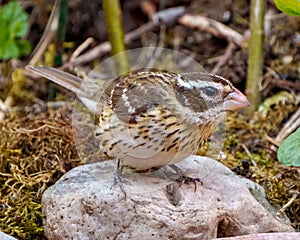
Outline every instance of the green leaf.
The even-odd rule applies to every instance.
[[[298,0],[274,0],[276,7],[283,12],[289,15],[296,16],[300,16],[300,1]]]
[[[28,41],[20,41],[22,40],[16,42],[16,43],[20,53],[20,55],[25,55],[30,53],[31,49],[31,47]]]
[[[28,17],[22,8],[19,2],[15,1],[11,1],[0,9],[0,58],[6,60],[12,58],[17,58],[23,54],[27,54],[30,52],[30,48],[29,43],[19,39],[24,36],[28,30]]]
[[[3,60],[7,60],[12,58],[16,58],[19,57],[20,53],[18,48],[14,41],[13,40],[10,40],[6,41],[3,45],[6,47],[2,49],[4,50],[3,51],[1,56]]]
[[[277,156],[280,162],[287,166],[300,166],[300,127],[299,127],[296,132],[293,133],[286,138],[280,145],[278,151]]]

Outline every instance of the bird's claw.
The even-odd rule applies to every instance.
[[[117,166],[117,167],[114,172],[113,183],[113,184],[110,189],[111,189],[115,186],[118,185],[120,189],[123,193],[126,200],[127,195],[123,184],[126,184],[131,185],[131,183],[122,177],[122,168],[120,166],[119,160]]]
[[[197,182],[201,184],[199,185],[203,185],[203,183],[200,178],[197,178],[189,177],[185,175],[181,175],[178,179],[175,180],[179,182],[179,186],[181,186],[183,184],[187,184],[194,183],[194,192],[196,192],[197,188]]]
[[[169,166],[176,172],[177,176],[179,175],[180,176],[175,179],[178,183],[179,181],[179,186],[181,186],[183,184],[187,184],[194,183],[194,192],[196,192],[197,188],[197,182],[203,185],[203,183],[200,178],[195,178],[186,176],[180,168],[173,164]]]

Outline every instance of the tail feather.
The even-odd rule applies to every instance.
[[[82,83],[82,79],[70,74],[55,68],[44,66],[26,66],[26,69],[30,71],[48,79],[58,84],[59,85],[64,87],[77,94],[78,95],[84,95],[84,93],[80,89]]]
[[[80,78],[55,68],[44,66],[26,66],[26,69],[34,73],[50,80],[61,86],[62,86],[77,94],[77,95],[83,103],[90,111],[95,112],[96,107],[97,103],[94,100],[87,96],[87,95],[81,88],[83,80]]]

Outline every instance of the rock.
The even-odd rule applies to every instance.
[[[198,184],[196,189],[193,183],[180,185],[166,175],[174,175],[173,171],[169,166],[151,174],[125,172],[123,177],[132,184],[124,184],[127,195],[127,199],[116,185],[111,190],[115,161],[109,161],[89,164],[72,169],[44,193],[42,201],[45,218],[45,233],[48,240],[55,239],[155,239],[210,239],[214,238],[268,232],[293,232],[288,220],[283,220],[274,215],[275,211],[265,199],[263,189],[257,184],[236,175],[220,163],[210,158],[195,156],[191,156],[177,165],[183,170],[187,176],[200,177],[204,185]],[[257,201],[254,195],[259,196]]]
[[[300,233],[295,233],[295,232],[293,233],[268,233],[254,234],[241,236],[225,238],[219,238],[216,240],[299,240],[300,238]]]
[[[17,239],[6,234],[0,231],[0,240],[17,240]]]

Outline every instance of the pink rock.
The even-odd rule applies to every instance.
[[[126,172],[124,176],[132,185],[124,184],[127,194],[126,201],[118,186],[111,189],[115,165],[114,161],[101,162],[78,167],[70,171],[44,193],[42,201],[45,218],[45,230],[46,236],[49,240],[70,239],[98,239],[145,239],[149,240],[192,239],[212,239],[218,237],[234,236],[267,232],[292,232],[293,230],[288,221],[280,219],[275,215],[275,211],[266,200],[262,188],[249,180],[239,177],[217,161],[204,157],[192,156],[179,164],[187,176],[196,176],[202,179],[203,185],[198,184],[196,191],[194,191],[194,184],[184,184],[179,187],[178,183],[165,176],[165,172],[172,172],[171,168],[165,168],[151,175]]]

